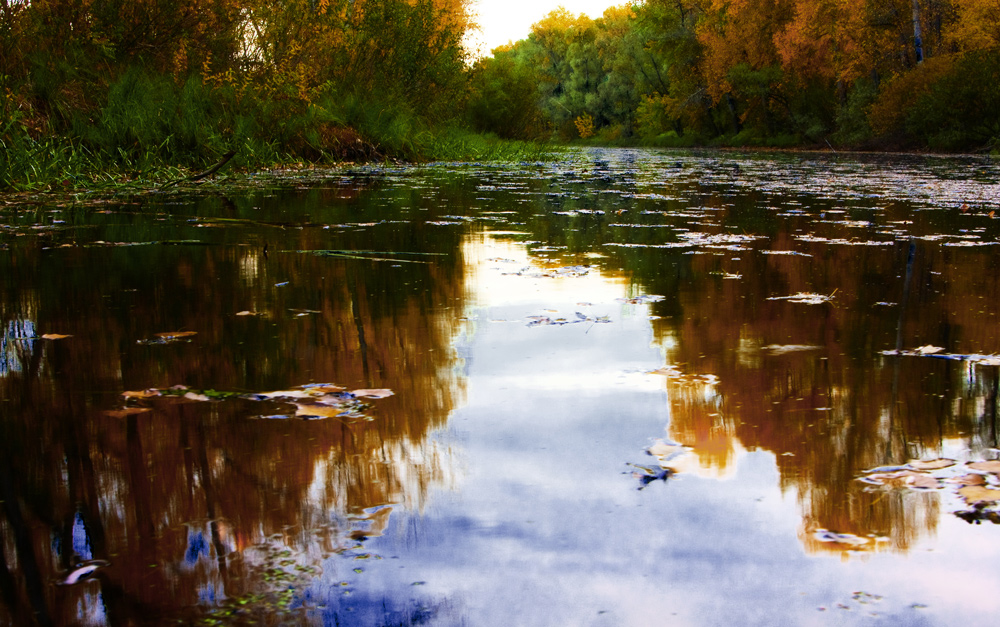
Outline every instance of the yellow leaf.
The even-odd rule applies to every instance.
[[[56,340],[68,338],[73,337],[72,335],[56,334],[44,334],[40,337],[43,339],[50,340]]]
[[[176,332],[167,332],[159,333],[155,334],[156,337],[167,340],[188,337],[193,336],[197,334],[197,332],[189,331],[186,332],[180,331]]]
[[[122,396],[127,399],[131,398],[140,399],[161,396],[161,392],[154,388],[138,391],[127,391],[122,393]]]
[[[971,505],[978,502],[995,502],[1000,500],[1000,490],[987,488],[982,486],[967,486],[959,489],[957,493],[961,496]]]
[[[914,473],[905,478],[904,483],[909,487],[921,489],[935,489],[940,487],[939,482],[937,479],[929,475]]]
[[[358,389],[351,392],[355,397],[364,398],[379,399],[388,397],[394,394],[390,389]]]
[[[997,474],[1000,474],[1000,460],[992,460],[990,461],[975,462],[968,464],[968,467],[975,470],[979,470]]]
[[[338,416],[345,411],[343,407],[330,406],[324,405],[302,404],[296,404],[296,416],[307,416],[328,418]]]

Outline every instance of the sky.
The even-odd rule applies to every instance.
[[[625,0],[473,0],[473,10],[477,12],[481,31],[476,38],[482,43],[482,51],[486,54],[495,47],[527,37],[530,31],[531,26],[559,6],[563,6],[575,14],[585,13],[592,18],[599,18],[607,7],[626,3]]]

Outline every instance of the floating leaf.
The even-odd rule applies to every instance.
[[[238,312],[234,315],[239,316],[254,316],[258,315],[257,312],[252,311],[248,310],[244,310],[239,312]]]
[[[308,417],[323,418],[338,417],[345,412],[344,407],[314,404],[296,404],[296,416],[301,417]]]
[[[990,461],[985,461],[969,463],[968,467],[975,470],[979,470],[996,474],[1000,474],[1000,460],[992,460]]]
[[[74,585],[87,577],[100,568],[108,566],[109,562],[102,560],[92,560],[81,564],[66,575],[63,579],[58,582],[61,585]]]
[[[162,395],[161,391],[154,388],[137,391],[127,391],[122,393],[122,396],[128,399],[132,398],[137,399],[142,399],[160,396]]]
[[[820,542],[840,544],[852,546],[859,546],[869,544],[871,539],[858,536],[853,534],[845,533],[838,533],[823,529],[818,529],[814,532],[813,537]]]
[[[197,332],[189,331],[179,331],[175,332],[170,332],[156,333],[154,336],[163,340],[171,340],[189,337],[193,336],[197,334]]]
[[[355,397],[377,399],[386,398],[394,394],[390,389],[358,389],[351,392]]]
[[[800,292],[789,296],[773,297],[768,297],[767,300],[785,300],[791,303],[808,304],[823,304],[832,300],[832,295],[829,296],[820,294]]]
[[[951,459],[940,458],[940,459],[921,461],[911,461],[908,465],[911,469],[925,471],[932,470],[936,470],[951,467],[957,462]]]
[[[1000,490],[996,489],[987,488],[983,486],[977,486],[973,485],[963,487],[958,489],[958,494],[964,498],[970,505],[975,503],[984,502],[995,502],[1000,500]]]
[[[51,340],[58,340],[73,337],[72,335],[56,334],[44,334],[40,336],[42,339]]]
[[[975,474],[969,474],[949,479],[945,480],[948,482],[966,486],[981,486],[986,484],[986,480],[983,475]]]
[[[629,298],[617,298],[616,301],[628,304],[645,304],[653,302],[658,302],[664,300],[665,297],[660,295],[640,295],[640,296]]]
[[[900,470],[900,471],[885,473],[878,473],[859,478],[860,481],[871,484],[895,488],[934,489],[938,488],[940,485],[937,479],[927,474],[910,470]]]
[[[210,401],[211,399],[208,395],[192,392],[188,392],[183,395],[184,399],[195,401]]]
[[[943,347],[941,347],[930,345],[926,345],[915,348],[915,352],[922,355],[926,355],[935,354],[945,350]]]
[[[648,448],[647,451],[652,456],[663,458],[668,458],[687,451],[687,447],[675,444],[670,444],[663,442],[657,442]]]

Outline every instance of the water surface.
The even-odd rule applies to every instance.
[[[633,625],[974,625],[998,609],[1000,531],[993,494],[1000,481],[984,462],[997,459],[998,334],[1000,170],[990,159],[593,150],[550,163],[510,165],[455,164],[262,178],[243,190],[185,191],[132,198],[7,204],[0,209],[0,534],[0,620],[14,624]]]

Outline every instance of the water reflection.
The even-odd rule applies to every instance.
[[[3,415],[4,563],[0,566],[8,621],[26,624],[122,624],[140,617],[151,622],[203,604],[228,611],[245,606],[241,620],[295,609],[287,589],[304,586],[324,555],[362,551],[365,540],[383,533],[393,507],[421,508],[432,485],[447,487],[457,471],[452,451],[429,438],[464,396],[453,344],[464,324],[454,316],[466,299],[461,265],[446,237],[431,240],[384,229],[351,229],[350,247],[438,253],[433,263],[399,263],[384,272],[377,261],[312,256],[295,251],[327,248],[328,231],[284,228],[238,234],[239,226],[211,237],[235,241],[203,246],[141,242],[189,226],[161,227],[153,219],[123,239],[113,223],[100,226],[64,249],[39,240],[15,243],[2,259],[3,366],[0,376]],[[396,395],[372,403],[373,420],[250,420],[268,412],[239,397],[207,402],[178,402],[164,397],[135,402],[122,398],[122,391],[179,385],[245,394],[312,382],[330,382],[354,388],[392,388]],[[78,585],[51,585],[93,558],[109,562]],[[160,333],[181,330],[195,334],[176,342],[147,341]],[[204,203],[186,209],[206,223]],[[49,331],[72,336],[61,340],[39,339]],[[141,245],[110,246],[109,240]]]
[[[967,507],[948,486],[930,491],[874,487],[855,480],[867,469],[946,455],[964,461],[997,457],[997,366],[888,351],[936,345],[952,356],[997,353],[996,198],[990,164],[976,162],[976,178],[954,176],[964,162],[781,157],[598,150],[564,162],[510,166],[436,166],[274,183],[231,194],[142,198],[97,209],[4,210],[5,247],[0,250],[0,440],[2,620],[17,624],[109,624],[217,620],[229,623],[492,624],[514,613],[527,624],[638,624],[679,612],[679,622],[728,624],[743,618],[739,608],[718,608],[717,586],[774,623],[805,624],[837,594],[876,582],[895,590],[894,618],[915,625],[925,590],[906,581],[911,560],[948,570],[976,561],[951,512]],[[394,391],[356,414],[304,420],[278,398],[246,397],[308,384]],[[645,451],[657,445],[686,447],[663,474]],[[864,573],[803,556],[832,554],[870,565]],[[936,540],[960,545],[949,559],[914,550]],[[125,398],[122,392],[187,386],[176,394]],[[945,612],[958,611],[956,599],[935,598]],[[976,535],[987,558],[997,545]]]

